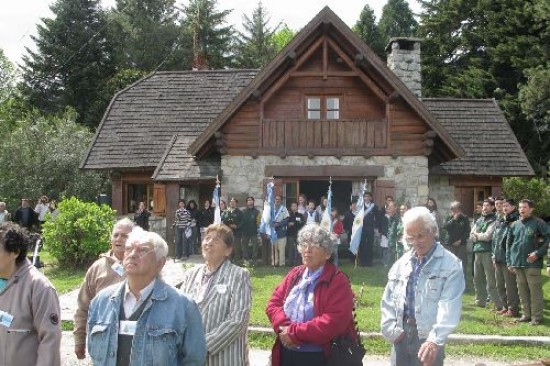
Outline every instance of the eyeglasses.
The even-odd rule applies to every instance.
[[[299,250],[304,251],[306,251],[310,249],[312,250],[316,248],[320,248],[321,247],[319,244],[313,243],[302,243],[297,246]]]
[[[422,241],[427,237],[429,233],[428,231],[424,231],[414,236],[405,236],[405,239],[407,243],[411,243],[415,242]]]
[[[126,246],[124,252],[126,256],[127,256],[134,252],[136,256],[140,258],[144,257],[150,253],[155,251],[154,247],[151,249],[147,247],[137,246]]]

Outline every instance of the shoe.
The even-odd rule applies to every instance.
[[[519,312],[517,311],[516,311],[509,310],[502,314],[502,315],[506,317],[510,317],[519,318],[520,316]]]
[[[531,318],[529,317],[523,316],[515,320],[515,322],[521,323],[523,323],[521,322],[526,323],[531,321]]]
[[[542,320],[534,319],[529,322],[529,324],[532,326],[538,326],[542,324]]]
[[[496,313],[499,315],[506,315],[504,314],[508,313],[508,309],[502,308],[504,309],[498,310],[496,310]]]

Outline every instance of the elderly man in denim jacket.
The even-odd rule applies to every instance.
[[[205,364],[206,358],[205,336],[200,313],[195,303],[184,295],[165,283],[159,276],[165,263],[168,250],[166,242],[157,234],[138,229],[134,229],[125,243],[124,269],[126,274],[126,281],[103,289],[92,301],[88,314],[88,350],[94,365],[111,366],[128,366],[181,365],[197,366]]]
[[[416,207],[406,212],[403,218],[405,240],[412,246],[412,250],[404,254],[391,268],[388,275],[388,281],[381,303],[381,331],[383,336],[392,343],[392,365],[401,366],[430,365],[443,365],[444,346],[449,335],[459,323],[461,314],[461,297],[465,287],[464,275],[461,262],[456,256],[444,249],[440,243],[435,241],[438,234],[438,225],[425,207]]]

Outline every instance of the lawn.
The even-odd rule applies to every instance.
[[[548,336],[550,332],[550,281],[544,274],[545,312],[546,324],[536,327],[525,324],[518,325],[511,319],[495,315],[492,311],[473,306],[474,301],[470,275],[467,281],[467,289],[463,297],[463,309],[462,320],[455,333],[497,335]],[[353,290],[358,297],[357,318],[359,327],[362,332],[379,332],[380,309],[380,301],[386,281],[387,269],[380,266],[365,268],[354,268],[352,264],[341,260],[341,268],[350,278]],[[266,266],[248,267],[252,276],[253,298],[250,325],[254,326],[271,327],[265,313],[265,307],[274,289],[288,271],[289,267],[277,268]],[[539,346],[476,344],[451,344],[447,346],[448,354],[459,356],[464,355],[471,355],[489,358],[508,360],[550,358],[550,350]],[[45,273],[54,284],[60,293],[65,293],[79,286],[85,274],[85,269],[71,270],[57,267],[47,253],[42,252],[42,259],[46,264]],[[268,349],[273,343],[273,335],[250,332],[250,347]],[[389,345],[379,337],[365,339],[368,352],[374,354],[389,354]],[[64,328],[69,329],[70,325],[65,323]]]

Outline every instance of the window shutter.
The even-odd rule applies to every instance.
[[[165,185],[163,184],[154,184],[153,203],[154,203],[153,208],[153,212],[156,214],[161,215],[165,215],[166,211],[166,192]]]
[[[395,180],[385,180],[378,179],[375,181],[374,194],[374,200],[376,204],[379,208],[383,208],[385,205],[385,196],[392,196],[396,200],[398,199],[395,195]]]

